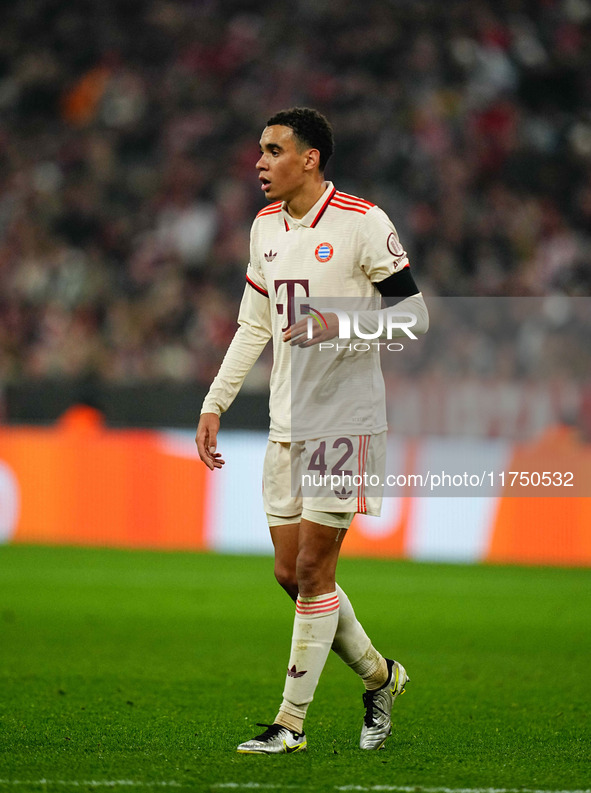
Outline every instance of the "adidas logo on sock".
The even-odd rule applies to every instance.
[[[306,674],[308,670],[301,671],[297,671],[295,664],[291,667],[291,669],[288,668],[287,673],[289,677],[295,678],[299,678]]]

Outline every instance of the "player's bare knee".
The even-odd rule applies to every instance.
[[[297,597],[298,593],[298,584],[295,570],[276,563],[274,572],[276,580],[279,584],[294,601]]]
[[[300,593],[304,596],[310,596],[321,593],[326,584],[326,565],[313,555],[300,551],[298,556],[296,568],[298,588]]]

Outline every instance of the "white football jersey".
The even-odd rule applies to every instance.
[[[347,351],[347,341],[336,339],[342,349],[333,354],[320,350],[318,345],[303,349],[291,346],[282,340],[285,330],[305,315],[306,307],[328,311],[336,298],[364,299],[363,308],[379,308],[381,297],[375,285],[409,265],[391,220],[380,208],[365,200],[339,192],[329,182],[323,195],[302,219],[293,219],[280,202],[270,204],[257,215],[251,230],[250,259],[246,274],[247,285],[239,313],[239,329],[205,401],[202,412],[225,410],[234,398],[246,374],[260,353],[268,338],[272,336],[274,360],[270,383],[270,440],[287,441],[343,434],[375,434],[386,430],[385,391],[377,350],[354,355]]]

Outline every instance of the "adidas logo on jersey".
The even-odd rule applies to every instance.
[[[277,253],[272,251],[272,248],[269,253],[265,253],[264,256],[267,262],[271,262],[276,258],[277,254]]]

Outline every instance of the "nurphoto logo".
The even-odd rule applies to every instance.
[[[344,310],[339,308],[330,308],[329,311],[337,316],[339,326],[338,339],[354,339],[363,342],[385,338],[390,341],[395,337],[405,336],[412,340],[417,340],[417,336],[410,330],[417,322],[417,316],[409,312],[399,313],[392,309],[373,311]],[[308,314],[307,327],[307,340],[314,339],[314,323],[318,324],[323,330],[329,327],[325,316],[318,310],[307,304],[301,308],[302,312]],[[357,343],[353,345],[345,345],[348,350],[352,348],[356,351],[369,351],[372,347],[377,350],[382,346],[386,346],[388,350],[394,349],[398,351],[403,349],[403,345],[398,342],[393,344],[373,341],[372,345],[365,343]],[[318,345],[320,350],[327,349],[342,349],[344,346],[329,342],[322,342]]]

